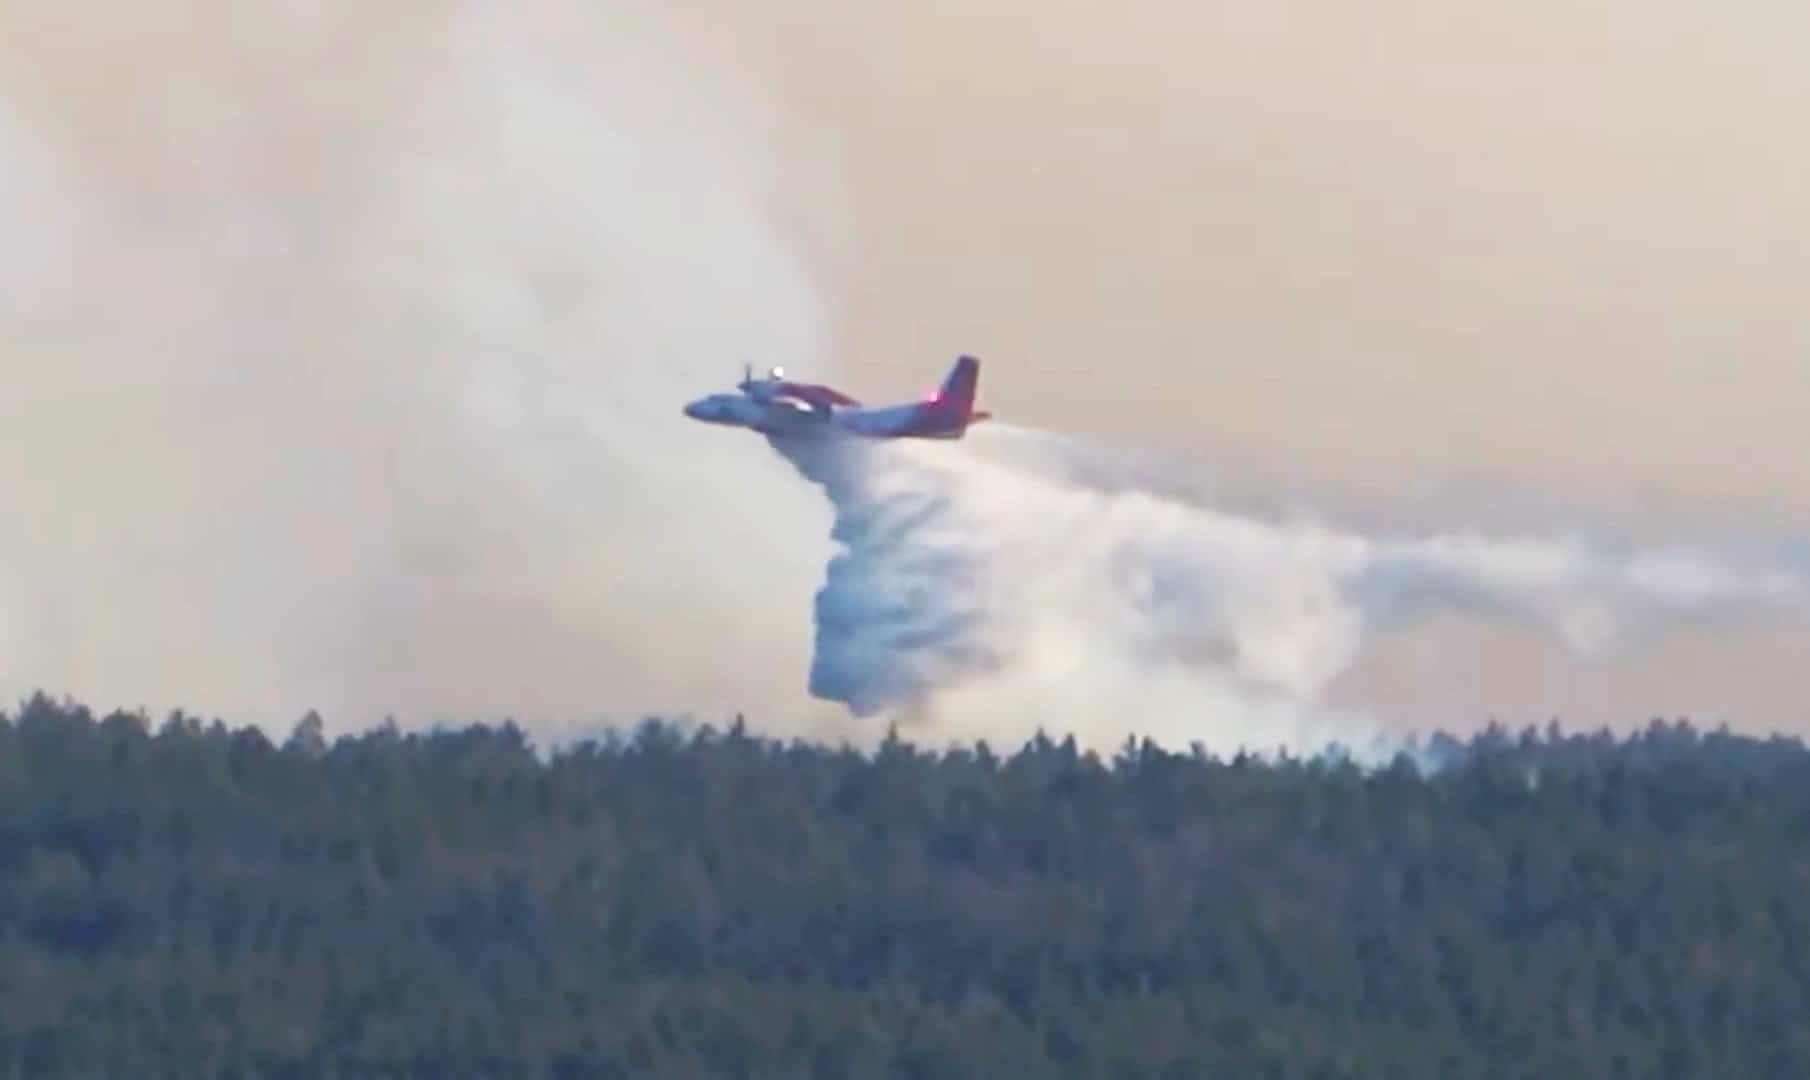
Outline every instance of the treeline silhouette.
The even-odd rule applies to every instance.
[[[284,742],[177,714],[159,723],[36,697],[0,720],[0,1076],[264,1077],[915,1077],[1306,1078],[1803,1077],[1810,1074],[1810,756],[1797,740],[1760,740],[1658,723],[1629,738],[1528,731],[1437,742],[1450,764],[1426,776],[1408,757],[1370,772],[1337,760],[1228,760],[1131,741],[1107,761],[1042,736],[1003,758],[982,745],[930,753],[891,736],[874,754],[649,722],[630,735],[541,755],[514,725],[415,735],[390,727],[329,743],[312,715]]]

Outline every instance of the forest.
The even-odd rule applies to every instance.
[[[512,723],[416,734],[388,726],[330,741],[312,713],[283,740],[178,713],[159,720],[36,696],[0,718],[0,1077],[904,1077],[1303,1078],[1803,1077],[1810,1074],[1810,755],[1797,739],[1760,739],[1657,720],[1631,734],[1500,729],[1436,742],[1437,769],[1407,756],[1370,770],[1339,758],[1230,757],[1132,739],[1104,758],[1051,734],[1017,747],[919,747],[893,733],[873,752],[758,737],[739,718],[724,729],[649,721],[628,733],[546,752]]]

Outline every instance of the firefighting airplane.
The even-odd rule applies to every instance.
[[[698,421],[748,428],[770,436],[801,436],[835,434],[882,439],[905,438],[962,439],[969,425],[989,419],[990,413],[973,409],[978,382],[979,360],[967,355],[959,357],[938,390],[919,402],[880,407],[865,407],[847,395],[826,386],[787,380],[783,368],[775,367],[767,378],[755,380],[750,366],[738,386],[739,394],[717,393],[685,405],[683,414]]]

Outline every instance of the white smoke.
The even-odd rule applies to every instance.
[[[778,223],[786,213],[834,214],[829,192],[780,177],[777,123],[747,87],[720,84],[653,11],[561,1],[405,0],[376,9],[236,3],[228,0],[76,5],[27,0],[0,13],[0,474],[8,525],[0,533],[0,693],[68,692],[101,707],[187,708],[284,730],[309,707],[343,730],[395,715],[405,723],[748,711],[799,724],[809,616],[795,603],[822,567],[821,508],[780,463],[698,435],[679,405],[763,356],[823,369],[831,323],[812,272]]]
[[[1134,732],[1174,747],[1198,741],[1215,750],[1316,752],[1334,741],[1353,751],[1392,752],[1382,724],[1327,703],[1327,689],[1378,635],[1452,614],[1537,626],[1582,655],[1601,655],[1683,622],[1805,613],[1806,585],[1787,570],[1743,571],[1693,551],[1622,551],[1559,536],[1373,535],[1301,517],[1265,516],[1099,482],[1103,465],[1087,448],[1048,434],[979,428],[961,445],[773,441],[775,447],[827,493],[835,509],[834,539],[840,546],[816,602],[817,633],[810,688],[861,713],[1016,741],[1043,727],[1107,749]]]
[[[23,0],[0,6],[0,554],[0,696],[44,688],[107,706],[186,707],[281,729],[314,706],[339,730],[395,713],[405,722],[552,718],[746,710],[764,726],[830,733],[844,709],[810,710],[802,684],[863,714],[925,719],[950,738],[1069,730],[1099,746],[1141,730],[1167,742],[1265,746],[1362,739],[1366,721],[1328,706],[1328,688],[1381,633],[1456,610],[1543,626],[1580,649],[1616,649],[1647,628],[1797,604],[1800,583],[1698,554],[1632,550],[1549,536],[1404,538],[1296,518],[1289,498],[1235,501],[1151,462],[1134,467],[1055,437],[985,428],[961,446],[883,447],[862,458],[794,460],[832,494],[837,559],[821,501],[783,462],[682,419],[679,404],[731,378],[743,362],[783,362],[830,380],[831,305],[781,222],[806,217],[834,237],[834,205],[747,85],[720,85],[661,10],[556,0],[402,0],[372,8],[171,0],[121,4]]]

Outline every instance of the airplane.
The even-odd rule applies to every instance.
[[[961,439],[970,425],[992,418],[990,413],[973,409],[978,384],[979,360],[965,354],[958,358],[939,388],[920,402],[870,408],[831,387],[786,379],[783,367],[774,367],[767,378],[753,379],[751,366],[746,366],[737,393],[716,393],[685,405],[683,415],[702,422],[747,428],[772,436],[842,435],[881,439],[906,438]]]

